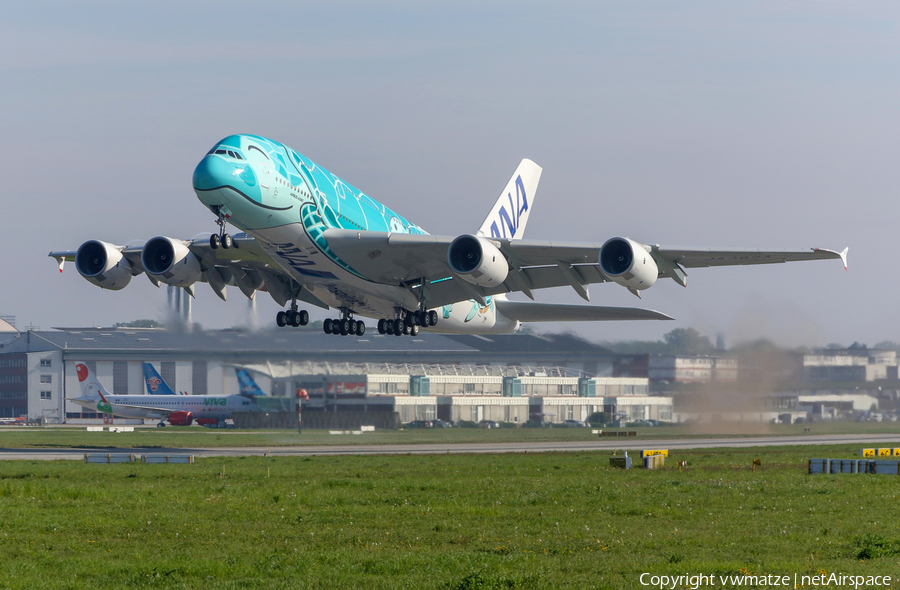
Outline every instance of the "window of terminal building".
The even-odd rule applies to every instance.
[[[475,383],[465,383],[464,386],[464,392],[467,393],[473,393],[477,390],[476,389]]]
[[[43,368],[48,368],[52,367],[52,363],[51,359],[47,358],[40,360],[40,367]]]
[[[128,394],[128,365],[127,361],[113,361],[113,394]]]
[[[40,383],[43,384],[48,384],[52,383],[52,375],[47,374],[44,374],[40,375]]]
[[[207,368],[207,362],[203,361],[194,361],[192,369],[192,395],[208,395]]]
[[[51,391],[50,391],[45,390],[40,392],[40,399],[43,400],[50,400],[52,399],[52,395]]]

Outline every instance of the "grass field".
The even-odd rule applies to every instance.
[[[640,588],[639,574],[812,574],[821,573],[900,575],[900,477],[881,475],[806,475],[809,456],[854,458],[857,448],[845,446],[678,452],[661,471],[608,469],[608,452],[539,454],[200,459],[195,465],[96,464],[18,461],[0,462],[0,587],[35,588]],[[754,458],[762,459],[762,469],[749,470]],[[675,460],[686,459],[689,465],[679,473]]]
[[[438,443],[525,442],[585,440],[595,440],[597,436],[591,434],[591,430],[582,428],[498,429],[487,430],[476,428],[382,430],[360,436],[345,435],[341,436],[329,435],[327,431],[305,429],[301,435],[292,430],[217,430],[198,427],[169,427],[163,428],[141,428],[132,433],[87,433],[84,427],[57,428],[53,427],[34,428],[14,427],[0,428],[0,448],[154,448],[191,447],[202,448],[236,446],[272,447],[298,445],[325,445]],[[738,436],[794,435],[806,436],[805,428],[810,428],[809,434],[876,433],[897,433],[900,447],[900,422],[872,423],[827,423],[788,425],[758,425],[742,430],[735,425],[719,425],[719,428],[681,426],[632,429],[638,431],[638,438],[626,439],[630,442],[662,438],[698,437],[727,435]]]

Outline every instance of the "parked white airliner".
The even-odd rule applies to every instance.
[[[223,425],[226,419],[232,418],[232,412],[258,412],[263,411],[255,402],[254,397],[243,395],[215,396],[181,395],[164,394],[160,395],[122,395],[110,394],[99,381],[89,367],[82,363],[77,363],[76,369],[82,392],[81,398],[67,398],[80,406],[99,412],[126,418],[150,419],[159,420],[158,426],[165,426],[165,420],[173,425],[188,426],[195,422],[206,425]]]

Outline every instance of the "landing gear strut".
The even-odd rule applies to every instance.
[[[278,327],[291,326],[296,327],[308,325],[309,319],[309,313],[305,310],[298,310],[296,298],[292,299],[291,308],[285,311],[279,311],[276,316],[276,323]]]
[[[217,214],[217,218],[216,222],[219,227],[219,232],[210,236],[210,247],[217,250],[220,246],[224,249],[228,249],[232,247],[233,243],[233,239],[226,231],[226,220],[230,217],[230,213],[222,206],[218,206],[213,209]]]
[[[365,323],[360,320],[354,320],[352,312],[346,308],[341,308],[341,318],[335,319],[326,319],[323,323],[323,331],[327,334],[344,335],[355,335],[360,336],[364,335],[366,328]]]

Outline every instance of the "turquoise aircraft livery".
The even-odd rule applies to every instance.
[[[337,310],[339,316],[322,322],[326,334],[363,335],[367,326],[361,318],[376,319],[379,334],[415,335],[421,330],[482,334],[512,332],[524,322],[631,320],[669,320],[670,316],[648,309],[534,302],[536,290],[557,287],[569,287],[588,302],[591,284],[616,283],[638,296],[664,277],[687,286],[687,269],[837,258],[846,266],[847,248],[840,252],[816,248],[801,250],[744,250],[720,248],[675,248],[649,244],[627,237],[612,237],[601,243],[523,239],[543,169],[528,159],[522,160],[476,232],[436,237],[281,142],[254,135],[231,135],[216,143],[195,167],[192,185],[198,199],[216,216],[218,230],[185,240],[161,236],[123,246],[88,239],[75,251],[51,251],[62,272],[65,261],[73,261],[82,277],[102,288],[119,290],[143,272],[153,284],[179,286],[195,297],[197,283],[205,283],[225,301],[228,286],[236,287],[249,299],[264,290],[284,309],[275,316],[277,326],[301,326],[309,322],[308,306]],[[510,301],[508,293],[520,293],[533,301]],[[227,231],[229,225],[242,230],[233,235]],[[581,203],[583,214],[592,213]]]

